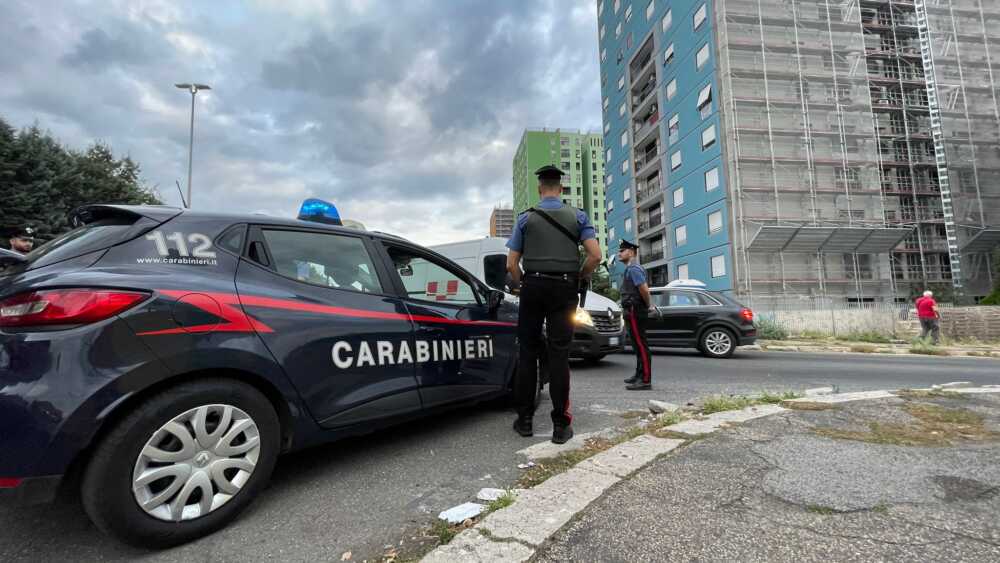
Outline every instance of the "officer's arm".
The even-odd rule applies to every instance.
[[[644,301],[647,308],[651,308],[653,306],[650,291],[647,283],[643,283],[637,287]]]
[[[507,262],[507,271],[511,274],[512,287],[516,288],[520,285],[522,274],[520,263],[522,252],[513,250],[512,249],[508,251]]]
[[[584,248],[587,254],[586,259],[580,272],[582,277],[587,278],[595,271],[601,260],[601,249],[596,239],[592,238],[583,242]]]

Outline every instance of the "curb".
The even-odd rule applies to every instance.
[[[739,347],[743,350],[750,350],[768,352],[830,353],[842,353],[872,355],[898,355],[924,356],[928,354],[912,353],[908,347],[898,347],[861,342],[846,342],[839,345],[787,344],[756,344],[752,346]],[[987,359],[1000,359],[1000,352],[995,352],[988,349],[956,349],[940,348],[941,354],[929,354],[937,357],[973,357]],[[865,352],[854,348],[871,347]]]
[[[536,550],[575,516],[603,494],[606,490],[650,463],[658,457],[673,451],[688,440],[668,439],[644,434],[584,460],[564,473],[555,475],[537,486],[520,492],[514,504],[491,513],[474,526],[459,533],[448,544],[439,546],[420,560],[428,563],[529,561],[535,554]],[[734,411],[724,411],[666,426],[662,430],[694,438],[710,434],[731,425],[786,412],[792,410],[773,404],[765,404]],[[834,394],[832,388],[809,389],[804,397],[782,401],[786,403],[824,403],[829,404],[899,397],[896,392],[885,390]],[[943,391],[949,393],[1000,393],[1000,384],[974,387],[964,382],[953,382],[914,391]],[[521,451],[525,454],[543,450],[541,443]]]

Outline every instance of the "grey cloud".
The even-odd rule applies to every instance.
[[[101,69],[115,65],[137,65],[153,60],[160,50],[150,43],[151,36],[144,37],[132,32],[127,32],[111,36],[104,29],[94,28],[84,33],[75,49],[62,58],[63,64],[91,69]]]

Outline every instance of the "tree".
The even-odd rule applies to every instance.
[[[1000,250],[998,250],[993,253],[992,265],[994,274],[993,277],[995,285],[992,292],[979,303],[982,305],[1000,305]]]
[[[612,300],[617,302],[620,298],[620,291],[612,286],[611,282],[611,278],[606,268],[599,266],[592,276],[591,281],[591,290]]]
[[[128,157],[117,159],[108,145],[98,142],[81,152],[64,148],[58,141],[35,125],[17,132],[0,117],[0,222],[0,227],[8,228],[28,225],[35,228],[40,239],[49,239],[70,229],[68,214],[80,205],[96,203],[131,204],[160,204],[156,193],[142,182],[140,166]]]

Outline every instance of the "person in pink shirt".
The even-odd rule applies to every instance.
[[[915,303],[922,331],[920,337],[921,339],[925,339],[930,332],[934,345],[940,344],[940,335],[939,322],[940,316],[937,304],[933,297],[933,292],[929,291],[924,291],[923,296],[917,299]]]

